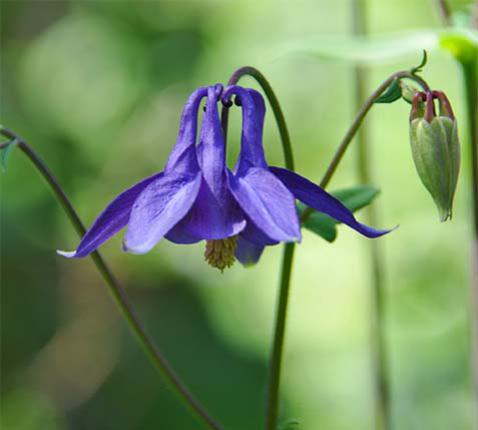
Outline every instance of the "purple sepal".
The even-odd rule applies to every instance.
[[[192,206],[198,194],[201,183],[201,173],[197,171],[196,175],[165,175],[155,181],[145,188],[134,203],[123,244],[124,250],[135,254],[144,254],[153,248],[188,212]]]
[[[390,232],[392,230],[378,230],[367,226],[358,222],[350,211],[337,199],[315,184],[299,175],[284,168],[270,167],[270,171],[283,182],[286,187],[293,193],[296,198],[308,206],[333,218],[338,221],[347,225],[368,238],[375,238],[381,236]]]
[[[110,203],[98,217],[87,231],[81,240],[76,250],[72,252],[61,251],[57,251],[58,254],[68,258],[81,258],[86,256],[97,249],[102,244],[127,225],[129,220],[132,207],[136,199],[140,194],[149,184],[163,176],[162,172],[144,179],[119,195]]]

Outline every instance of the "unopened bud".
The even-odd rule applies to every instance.
[[[449,101],[443,92],[434,91],[425,93],[416,93],[413,99],[410,117],[410,139],[413,158],[419,177],[431,195],[438,209],[441,222],[452,218],[452,206],[458,178],[460,162],[460,147],[458,137],[456,121]],[[439,107],[439,113],[436,115],[434,99],[438,99]]]

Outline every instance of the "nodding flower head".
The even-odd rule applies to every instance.
[[[416,93],[413,99],[410,117],[410,140],[413,158],[419,177],[431,195],[438,209],[441,222],[452,217],[452,206],[458,179],[460,163],[460,147],[457,130],[457,124],[449,101],[445,94],[439,91],[423,92]],[[439,111],[438,116],[436,113],[435,100],[438,99]]]
[[[301,230],[295,202],[297,198],[309,206],[332,217],[368,237],[377,237],[389,232],[371,228],[359,223],[345,206],[318,186],[294,172],[278,167],[269,167],[266,161],[262,142],[265,108],[263,97],[255,90],[233,85],[227,87],[218,84],[198,89],[190,96],[183,110],[177,141],[171,152],[164,170],[144,179],[116,197],[95,220],[73,252],[58,251],[61,255],[72,258],[85,257],[123,228],[128,227],[122,244],[125,251],[137,254],[147,253],[163,238],[178,244],[189,244],[206,241],[205,260],[222,271],[237,259],[244,265],[256,263],[267,245],[301,240]],[[230,108],[233,95],[242,110],[242,129],[240,155],[232,172],[226,165],[224,136],[218,112],[218,102]],[[203,98],[207,99],[200,132],[197,139],[197,120],[199,107]]]

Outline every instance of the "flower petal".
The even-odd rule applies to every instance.
[[[235,256],[239,262],[245,266],[250,266],[256,264],[261,256],[264,249],[264,245],[259,245],[255,243],[249,241],[244,238],[240,235],[237,240],[237,245],[235,253]]]
[[[195,203],[187,215],[178,223],[173,232],[173,238],[188,243],[188,238],[197,238],[205,240],[223,239],[229,237],[234,236],[241,232],[246,226],[246,221],[243,212],[238,204],[234,199],[225,185],[223,189],[223,194],[219,196],[215,196],[204,180],[203,180]]]
[[[272,240],[289,242],[292,241],[299,241],[301,237],[300,227],[296,210],[294,197],[281,182],[275,176],[265,169],[259,168],[250,168],[244,176],[235,176],[229,172],[229,186],[232,193],[242,209],[257,227],[267,236]]]
[[[166,239],[174,243],[179,244],[191,244],[196,243],[204,239],[195,236],[186,229],[183,224],[183,219],[170,230],[165,236]]]
[[[243,175],[250,167],[258,167],[267,168],[262,140],[265,111],[265,104],[262,96],[258,91],[237,86],[228,86],[224,92],[222,97],[224,101],[227,101],[233,93],[238,97],[242,107],[242,115],[243,119],[241,141],[241,147],[238,161],[234,170],[234,174]]]
[[[57,251],[58,254],[70,258],[80,258],[88,255],[99,247],[103,243],[124,227],[128,222],[133,204],[139,195],[149,184],[163,176],[162,172],[142,180],[116,197],[97,218],[82,238],[76,251],[71,252]]]
[[[170,154],[165,169],[165,173],[175,172],[176,173],[189,173],[191,170],[196,171],[198,167],[196,151],[197,123],[198,111],[202,98],[207,95],[208,87],[201,87],[192,93],[185,105],[182,115],[176,144]]]
[[[318,211],[323,213],[347,225],[363,235],[370,238],[379,237],[391,231],[392,230],[377,230],[367,226],[358,222],[350,211],[337,199],[329,194],[324,190],[310,181],[295,173],[286,169],[275,167],[270,167],[270,171],[280,179],[284,184],[294,195],[298,199],[307,205]]]
[[[278,244],[279,241],[271,239],[248,218],[247,219],[247,224],[244,230],[240,234],[240,236],[250,242],[252,242],[258,245],[266,246]]]
[[[197,171],[196,175],[181,175],[166,174],[149,185],[139,196],[133,206],[124,241],[124,249],[129,252],[140,254],[146,253],[185,216],[195,202],[201,183],[201,173]]]
[[[219,118],[217,105],[222,89],[221,85],[208,87],[208,99],[201,129],[200,142],[197,150],[203,178],[198,196],[195,203],[190,212],[177,227],[175,233],[182,229],[182,238],[186,235],[203,239],[221,239],[236,235],[245,227],[246,223],[243,213],[228,188],[225,161],[225,147],[223,133]]]

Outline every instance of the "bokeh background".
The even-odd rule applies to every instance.
[[[282,104],[292,136],[298,172],[318,182],[353,115],[353,69],[349,63],[295,52],[294,44],[303,40],[341,40],[350,33],[351,12],[349,0],[293,1],[1,1],[1,122],[24,136],[50,165],[87,225],[116,194],[141,178],[161,170],[176,137],[182,105],[196,87],[226,80],[238,66],[255,65],[268,77]],[[69,261],[54,254],[56,249],[73,249],[79,240],[47,186],[21,153],[13,150],[1,180],[2,427],[6,430],[143,429],[193,430],[202,428],[157,376],[120,317],[90,260]],[[467,153],[459,183],[453,221],[440,225],[434,205],[415,174],[408,142],[408,104],[376,105],[368,119],[375,184],[383,190],[376,203],[381,227],[401,226],[379,242],[386,264],[386,338],[390,362],[394,428],[402,430],[468,430],[472,428],[469,329],[469,239],[471,235]],[[103,246],[103,254],[121,280],[148,329],[189,387],[228,430],[249,430],[262,428],[266,378],[281,255],[280,246],[268,249],[257,266],[245,269],[238,264],[221,274],[203,263],[203,244],[182,247],[164,241],[144,257],[121,253],[121,234]],[[296,254],[287,333],[282,390],[283,420],[298,419],[301,429],[352,430],[373,428],[373,415],[369,347],[370,283],[367,240],[340,226],[339,238],[332,245],[306,231]],[[366,11],[371,35],[434,31],[441,25],[431,0],[369,0]],[[465,126],[460,71],[447,53],[431,48],[429,62],[423,74],[434,88],[444,90],[452,100],[464,136]],[[419,37],[397,52],[385,46],[383,56],[368,63],[370,90],[392,72],[418,64],[428,39]],[[356,150],[350,150],[329,188],[334,189],[357,184]],[[271,112],[266,117],[265,145],[270,164],[281,165],[281,148]],[[237,154],[240,125],[240,112],[233,112],[230,134],[230,163]],[[456,10],[471,2],[450,2]]]

